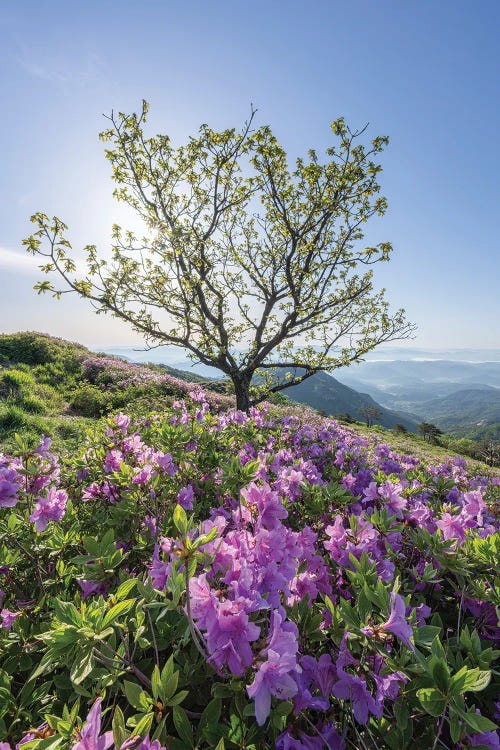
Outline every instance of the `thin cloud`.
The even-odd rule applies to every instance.
[[[0,247],[0,271],[4,269],[21,273],[38,274],[42,279],[45,275],[40,271],[40,267],[51,261],[50,259],[39,255],[35,256],[29,255],[26,251]],[[84,259],[73,259],[76,266],[76,275],[80,276],[87,276],[88,270]],[[57,276],[52,277],[57,279]]]
[[[65,58],[54,58],[50,59],[44,58],[42,63],[39,59],[32,58],[32,53],[23,48],[17,62],[32,77],[52,84],[67,91],[75,87],[84,86],[92,81],[103,77],[105,70],[105,64],[102,56],[89,51],[80,58],[77,65]]]
[[[28,255],[26,251],[16,250],[0,247],[0,269],[12,270],[23,273],[35,273],[39,270],[40,260],[41,259]]]

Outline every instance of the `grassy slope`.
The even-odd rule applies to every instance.
[[[179,390],[173,380],[167,388],[156,384],[119,386],[111,391],[105,371],[93,382],[83,379],[83,361],[96,356],[83,346],[45,335],[30,332],[0,336],[0,451],[12,449],[15,432],[35,443],[43,434],[53,437],[56,448],[71,450],[78,445],[84,432],[101,415],[121,409],[138,413],[150,411],[153,403],[156,410],[185,394],[186,390]],[[391,445],[399,452],[412,454],[430,462],[437,462],[448,456],[467,455],[467,441],[455,441],[460,452],[452,450],[453,440],[448,448],[427,443],[417,436],[409,433],[400,434],[377,425],[369,428],[359,422],[348,426],[355,431]],[[161,374],[166,372],[182,378],[185,373],[164,367],[127,364],[127,368],[138,374],[137,381],[149,373]],[[103,361],[120,365],[121,360],[103,354]],[[186,386],[185,380],[203,381],[187,372],[187,377],[181,382]]]
[[[185,395],[185,391],[177,387],[175,378],[183,377],[182,384],[187,388],[186,381],[203,382],[203,378],[164,367],[127,364],[108,355],[101,355],[102,361],[106,363],[106,369],[94,375],[84,366],[85,360],[100,358],[84,346],[35,332],[0,335],[0,450],[8,451],[13,448],[16,432],[33,445],[43,435],[49,435],[54,441],[56,447],[70,450],[78,444],[85,430],[101,416],[122,409],[141,411],[150,410],[153,403],[158,410],[163,404]],[[116,373],[125,382],[112,383]],[[118,371],[108,378],[114,362]],[[172,376],[168,383],[162,383],[166,376]],[[120,367],[126,368],[120,373]]]

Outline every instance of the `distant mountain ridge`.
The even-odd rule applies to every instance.
[[[387,408],[409,412],[426,421],[432,422],[451,434],[479,439],[500,439],[500,361],[472,362],[440,360],[426,361],[397,361],[364,362],[353,368],[338,371],[337,376],[341,382],[357,390],[364,390]]]
[[[410,414],[395,411],[386,408],[376,401],[368,393],[361,393],[341,383],[334,377],[324,372],[319,372],[297,385],[285,389],[282,393],[293,401],[311,406],[329,416],[338,416],[349,414],[351,418],[363,422],[363,416],[362,412],[365,407],[372,407],[380,412],[380,416],[374,416],[373,422],[388,428],[392,428],[397,424],[402,424],[408,431],[415,431],[419,420]],[[300,374],[301,370],[297,369],[296,373]],[[285,374],[282,370],[280,378]]]

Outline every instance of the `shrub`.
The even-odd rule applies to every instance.
[[[135,422],[122,413],[99,422],[63,464],[45,440],[34,450],[20,442],[17,458],[0,457],[0,538],[3,605],[0,614],[0,740],[15,744],[30,736],[30,750],[102,747],[181,750],[303,748],[403,750],[436,747],[455,750],[491,745],[498,686],[495,645],[500,635],[497,616],[499,534],[495,506],[499,498],[499,476],[471,471],[459,457],[429,466],[413,456],[398,454],[371,432],[366,438],[304,409],[254,410],[250,417],[234,410],[213,414],[202,392],[193,390],[194,402],[176,402],[166,414],[151,413]]]
[[[71,395],[70,406],[71,411],[82,416],[96,418],[105,413],[109,407],[110,401],[108,395],[97,387],[89,383],[85,383],[78,387]]]
[[[0,372],[0,399],[8,400],[11,399],[17,399],[21,397],[23,393],[32,391],[34,389],[36,382],[32,374],[18,369],[8,369]]]

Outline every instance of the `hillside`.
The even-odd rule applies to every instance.
[[[31,450],[18,443],[11,456],[0,456],[0,537],[1,543],[0,678],[2,750],[26,745],[32,750],[106,750],[114,742],[114,750],[238,750],[306,750],[407,750],[434,747],[437,707],[444,706],[443,685],[457,686],[451,695],[469,728],[461,748],[498,746],[474,741],[481,729],[492,730],[500,685],[494,646],[499,634],[494,595],[498,587],[498,475],[458,458],[437,459],[391,448],[383,427],[351,429],[304,407],[260,407],[247,416],[233,409],[215,409],[191,386],[191,394],[146,419],[121,412],[98,422],[74,449],[61,455],[45,439]],[[411,716],[411,734],[402,726],[401,717]],[[254,687],[270,685],[264,701]],[[104,358],[93,358],[94,375]],[[100,370],[109,376],[116,360]],[[122,378],[131,367],[121,364]]]
[[[195,375],[167,367],[138,365],[105,355],[95,355],[83,346],[38,333],[22,333],[10,335],[0,335],[0,452],[13,450],[16,432],[33,445],[44,435],[50,436],[58,449],[70,450],[79,445],[89,427],[95,426],[100,417],[123,410],[138,416],[169,408],[175,399],[183,398],[201,385],[206,389],[207,399],[216,410],[229,407],[234,400],[223,392],[225,386],[222,382],[202,381]],[[478,460],[481,456],[477,444],[469,440],[459,440],[443,436],[440,446],[427,443],[412,433],[400,435],[381,426],[367,428],[358,421],[350,426],[353,430],[384,441],[400,450],[430,460],[440,460],[447,455],[465,455]],[[368,395],[358,393],[325,374],[319,374],[309,385],[307,393],[300,393],[301,385],[292,390],[291,396],[327,413],[341,415],[349,412],[353,419],[360,419],[357,408],[375,403]],[[383,417],[387,427],[396,423],[412,425],[405,417],[384,409]],[[304,406],[276,407],[278,413],[304,414]]]
[[[0,446],[12,447],[15,434],[19,433],[30,443],[35,443],[44,434],[54,439],[56,445],[76,445],[88,427],[102,416],[126,408],[137,414],[144,413],[170,405],[175,398],[182,398],[206,380],[198,376],[161,366],[136,365],[108,355],[97,355],[82,345],[34,332],[25,332],[0,336]],[[217,384],[206,383],[212,404],[227,405],[232,402],[228,397],[216,392]]]
[[[461,389],[447,396],[426,401],[414,408],[420,414],[427,419],[431,419],[440,427],[451,434],[466,434],[472,437],[483,437],[487,435],[493,439],[500,439],[500,389],[484,386],[480,388]]]
[[[308,405],[329,416],[349,415],[354,420],[362,420],[362,412],[365,407],[372,407],[380,411],[380,416],[374,417],[374,423],[387,428],[392,428],[397,424],[402,424],[408,431],[415,431],[419,420],[415,419],[410,415],[387,409],[366,393],[361,393],[341,383],[335,378],[321,371],[300,384],[286,389],[285,393],[291,400]]]

